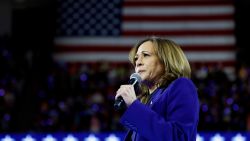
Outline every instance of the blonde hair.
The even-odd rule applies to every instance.
[[[191,69],[188,61],[183,51],[179,45],[173,41],[168,39],[154,36],[152,36],[140,41],[130,50],[129,57],[130,62],[135,66],[135,59],[134,59],[139,46],[145,42],[149,41],[153,43],[153,46],[158,57],[161,62],[164,66],[165,68],[165,72],[163,76],[161,78],[159,85],[160,87],[165,86],[169,84],[174,80],[180,77],[184,77],[189,78],[191,77]],[[148,90],[142,90],[142,93],[148,93]],[[143,89],[145,89],[144,86]]]

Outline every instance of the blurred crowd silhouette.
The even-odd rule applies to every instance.
[[[26,131],[43,132],[74,131],[109,132],[110,131],[122,131],[124,130],[119,123],[120,111],[115,111],[113,107],[115,93],[120,84],[127,83],[129,76],[133,71],[132,66],[128,63],[111,63],[107,62],[85,63],[79,64],[75,63],[69,64],[50,61],[45,70],[34,69],[37,64],[31,58],[33,52],[26,52],[22,60],[14,54],[18,54],[11,49],[11,42],[9,36],[2,36],[0,39],[0,117],[0,132],[22,132]],[[242,66],[236,69],[233,77],[228,75],[223,69],[217,66],[208,66],[197,67],[192,65],[193,74],[192,79],[195,83],[199,92],[200,106],[200,120],[198,128],[199,131],[244,131],[249,130],[250,104],[249,105],[250,97],[250,68],[247,66]]]

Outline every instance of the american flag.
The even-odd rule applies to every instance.
[[[232,67],[235,62],[236,41],[234,33],[235,24],[234,19],[234,6],[232,0],[169,0],[81,0],[59,0],[58,5],[57,34],[55,38],[55,44],[56,50],[54,57],[57,61],[70,62],[94,62],[98,61],[123,62],[128,62],[128,53],[132,46],[139,40],[152,35],[164,37],[171,39],[177,43],[180,44],[189,61],[193,64],[208,64],[206,65],[220,64],[226,67]]]

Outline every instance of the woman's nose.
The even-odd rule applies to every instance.
[[[143,58],[139,57],[138,58],[136,61],[136,66],[141,66],[143,64],[142,59]]]

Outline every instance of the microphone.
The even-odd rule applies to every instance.
[[[131,73],[130,79],[128,83],[132,85],[133,85],[134,89],[136,90],[136,89],[139,83],[140,85],[141,81],[141,78],[139,74],[137,73],[133,73],[132,75]],[[119,110],[125,108],[126,106],[124,99],[120,96],[115,100],[114,106],[115,110]]]

